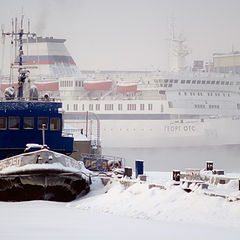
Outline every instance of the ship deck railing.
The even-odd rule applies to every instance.
[[[0,102],[31,102],[29,101],[34,102],[61,102],[61,99],[59,98],[44,97],[38,98],[23,97],[21,98],[16,97],[14,98],[10,98],[0,97]]]
[[[121,163],[122,166],[120,167],[124,167],[125,165],[125,158],[117,156],[106,155],[98,154],[80,153],[82,154],[80,154],[82,161],[86,158],[94,160],[98,160],[99,159],[109,161],[107,162]]]

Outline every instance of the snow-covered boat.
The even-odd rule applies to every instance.
[[[3,37],[9,35],[16,38],[19,44],[19,63],[18,70],[17,99],[15,96],[14,86],[7,88],[4,92],[5,98],[0,98],[0,201],[40,200],[69,201],[74,199],[79,195],[88,192],[90,189],[91,179],[89,175],[89,171],[85,168],[83,163],[67,156],[73,152],[73,137],[63,133],[63,114],[62,103],[55,99],[51,99],[48,94],[39,98],[37,88],[32,86],[26,89],[23,83],[27,82],[30,83],[29,75],[30,71],[23,67],[23,52],[22,48],[23,40],[23,35],[30,35],[35,36],[35,34],[24,33],[22,23],[23,17],[21,23],[21,28],[19,32],[3,33]],[[25,145],[30,142],[34,142],[36,144],[28,146],[31,152],[24,153]],[[45,143],[52,149],[50,150],[46,147]],[[42,147],[38,147],[42,142]],[[54,89],[53,83],[51,88]]]
[[[20,154],[0,161],[0,201],[15,201],[38,200],[67,201],[73,200],[78,196],[89,192],[91,181],[90,172],[85,168],[83,163],[63,154],[54,152],[44,147],[41,149],[36,151]]]

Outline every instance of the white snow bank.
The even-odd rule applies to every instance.
[[[190,239],[199,240],[210,240],[215,239],[219,240],[236,239],[240,234],[240,230],[238,226],[240,218],[239,206],[240,202],[234,202],[230,203],[223,199],[204,196],[199,192],[187,194],[178,187],[173,187],[166,191],[155,189],[148,190],[144,184],[136,184],[126,190],[121,184],[114,184],[113,186],[103,187],[99,179],[93,179],[94,181],[89,194],[70,203],[61,203],[42,201],[36,201],[13,203],[0,202],[0,210],[1,214],[0,223],[1,228],[0,233],[0,239],[15,240],[40,240],[44,239],[73,240],[77,239],[92,240],[112,240],[133,239],[144,240],[148,239],[155,240],[161,239],[174,240],[186,240]],[[172,178],[170,173],[155,173],[153,174],[147,174],[150,180],[165,182]]]
[[[198,224],[209,224],[219,226],[225,226],[238,227],[240,220],[240,202],[229,202],[225,199],[214,197],[205,196],[200,190],[192,193],[187,193],[178,186],[171,186],[166,190],[160,190],[156,188],[148,189],[146,184],[137,183],[126,189],[124,186],[116,182],[103,188],[102,192],[93,188],[91,194],[90,194],[74,203],[74,206],[80,209],[89,210],[121,216],[125,216],[137,218],[155,220],[159,221]],[[99,188],[99,183],[94,182],[93,185],[97,184]]]

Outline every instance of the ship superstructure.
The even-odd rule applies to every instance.
[[[32,66],[36,66],[31,71],[31,77],[35,79],[39,79],[39,75],[43,80],[52,79],[56,79],[60,77],[73,76],[80,74],[79,70],[64,44],[65,39],[56,39],[52,37],[45,37],[47,38],[39,37],[26,38],[23,42],[23,49],[26,55],[23,58],[23,65]],[[19,59],[18,58],[15,60],[15,64],[18,64]]]
[[[41,77],[36,84],[41,82],[41,86],[46,86],[43,92],[50,91],[52,95],[59,95],[62,99],[65,112],[65,122],[74,128],[83,129],[87,132],[91,132],[94,127],[93,118],[100,126],[97,135],[101,135],[102,147],[142,147],[219,145],[240,144],[240,78],[238,74],[209,72],[198,69],[197,71],[186,71],[185,58],[189,52],[182,37],[173,36],[172,40],[175,51],[172,51],[173,68],[171,72],[151,71],[108,71],[98,72],[84,71],[80,72],[64,45],[64,40],[49,38],[40,38],[36,41],[33,39],[23,44],[28,54],[22,63],[38,67],[30,71]],[[52,84],[57,83],[56,89],[48,88],[46,84]],[[86,118],[90,122],[86,127]],[[50,81],[53,77],[56,80]]]

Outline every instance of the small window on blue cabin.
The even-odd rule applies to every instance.
[[[48,117],[39,117],[38,120],[38,129],[41,130],[43,129],[43,123],[45,126],[45,130],[48,130]]]
[[[9,117],[8,120],[8,128],[11,130],[18,130],[20,127],[20,118],[18,117]]]
[[[55,131],[59,131],[60,129],[60,118],[50,118],[50,130]]]
[[[24,117],[24,129],[34,129],[34,117]]]
[[[7,119],[4,117],[0,117],[0,130],[6,130],[7,128]]]

